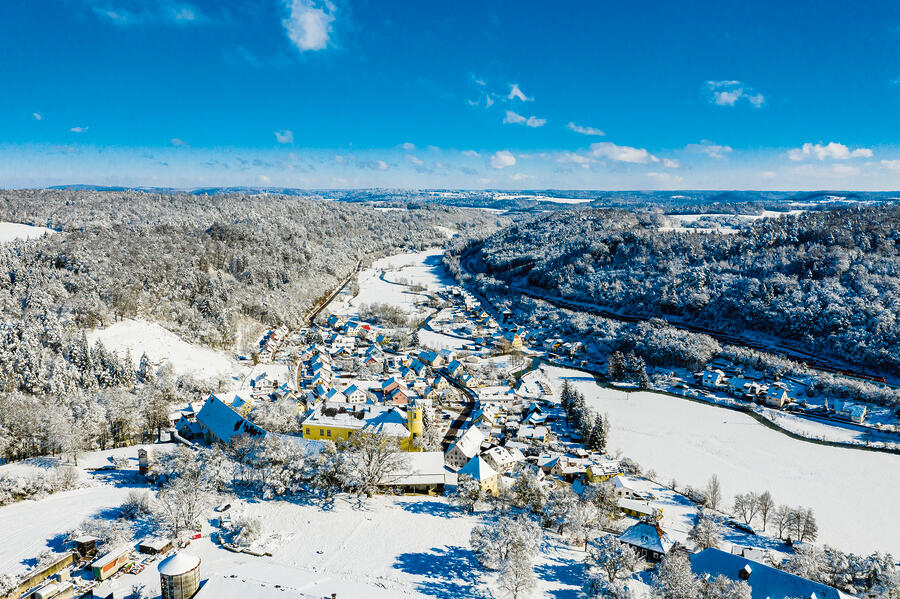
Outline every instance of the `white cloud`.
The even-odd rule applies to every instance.
[[[278,143],[283,144],[292,144],[294,141],[294,136],[292,131],[286,129],[284,130],[275,131],[274,134]]]
[[[411,163],[417,166],[421,166],[425,164],[424,161],[416,156],[409,154],[406,155],[406,160],[407,160]]]
[[[334,19],[335,5],[329,1],[321,2],[314,0],[285,0],[289,13],[287,17],[282,22],[290,39],[296,48],[302,52],[322,50],[328,46]]]
[[[495,102],[491,95],[486,95],[485,100],[485,108],[490,108]]]
[[[171,145],[175,147],[189,147],[189,144],[185,141],[179,138],[171,138],[170,141]]]
[[[584,135],[599,136],[605,136],[605,132],[597,128],[589,126],[583,126],[577,125],[573,122],[570,121],[566,126],[566,128],[573,131]]]
[[[540,127],[546,124],[546,119],[539,118],[534,116],[525,117],[516,113],[513,111],[507,110],[503,122],[505,124],[523,124],[529,127],[535,128]]]
[[[621,146],[608,142],[599,142],[591,144],[591,151],[594,157],[606,158],[614,161],[638,164],[642,164],[655,163],[661,160],[653,155],[645,149],[626,146]]]
[[[847,160],[853,158],[871,158],[873,155],[873,150],[866,148],[858,148],[851,151],[846,145],[836,142],[831,142],[825,145],[819,144],[805,143],[799,148],[790,149],[787,153],[788,158],[793,161],[801,161],[807,158],[814,156],[819,160],[831,159],[836,160]]]
[[[258,179],[261,184],[268,185],[272,182],[271,181],[269,177],[265,175],[260,175],[259,174]]]
[[[832,169],[835,174],[844,175],[856,175],[860,173],[860,168],[846,164],[837,163],[832,165]]]
[[[663,166],[666,168],[680,168],[681,164],[677,159],[663,158]]]
[[[645,174],[663,185],[671,186],[683,182],[683,177],[663,172],[649,172]]]
[[[773,179],[777,176],[775,172],[773,171],[764,171],[760,173],[760,176],[765,179]]]
[[[509,176],[510,180],[515,181],[522,181],[536,179],[535,176],[523,173],[516,173]]]
[[[40,113],[36,112],[33,113],[33,118],[38,121],[41,121],[43,117]]]
[[[714,103],[721,106],[735,106],[741,99],[745,100],[752,105],[757,108],[761,107],[765,102],[765,97],[748,85],[740,81],[731,80],[715,81],[710,80],[706,82],[708,92],[710,93],[710,100]]]
[[[166,0],[155,2],[124,2],[120,0],[96,0],[91,7],[95,14],[118,26],[133,26],[156,22],[168,22],[183,25],[196,24],[208,21],[208,17],[191,4],[172,0]]]
[[[521,101],[530,101],[534,98],[530,98],[523,93],[520,88],[518,84],[510,84],[510,91],[506,99],[510,100],[517,99]]]
[[[505,124],[521,124],[526,122],[527,118],[518,114],[511,110],[507,110],[504,117],[503,122]]]
[[[464,156],[474,158],[474,157],[478,157],[480,155],[477,151],[471,150],[465,150],[460,153]]]
[[[400,147],[406,151],[410,151],[415,149],[415,145],[413,143],[409,142],[404,142]]]
[[[893,170],[900,170],[900,160],[895,159],[893,160],[880,160],[880,164],[886,168]]]
[[[711,158],[718,159],[724,159],[726,154],[730,153],[734,150],[730,146],[717,144],[709,140],[704,139],[698,144],[688,144],[684,149],[690,152],[696,152],[705,154]]]
[[[594,161],[591,157],[573,152],[563,152],[556,157],[556,162],[562,164],[568,164],[566,163],[576,164],[584,168],[588,168]]]
[[[70,131],[77,133],[82,133],[88,131],[89,127],[87,126],[78,126],[70,128]]]
[[[496,169],[500,169],[510,167],[516,165],[516,159],[512,153],[506,150],[496,151],[490,158],[490,166]]]

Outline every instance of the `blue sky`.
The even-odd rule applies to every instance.
[[[260,0],[31,0],[0,5],[0,186],[27,187],[74,183],[167,186],[263,185],[315,188],[349,187],[811,189],[900,189],[900,3],[874,0],[861,9],[843,1],[754,2],[487,2]]]

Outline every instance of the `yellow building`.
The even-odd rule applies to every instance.
[[[585,477],[589,483],[595,483],[604,482],[611,479],[616,476],[623,474],[621,469],[609,467],[598,464],[590,464],[586,470]]]
[[[468,476],[479,482],[483,492],[488,493],[495,496],[499,495],[499,473],[495,470],[480,456],[476,455],[467,462],[457,473],[460,476]]]
[[[327,403],[317,406],[314,410],[302,423],[302,434],[304,439],[319,440],[330,440],[338,444],[346,441],[359,432],[367,432],[380,434],[397,438],[403,451],[413,451],[413,440],[416,435],[421,435],[423,431],[423,412],[421,406],[413,404],[406,410],[393,406],[371,405],[362,405],[343,403]]]

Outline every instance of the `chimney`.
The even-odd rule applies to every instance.
[[[739,571],[738,575],[740,579],[745,581],[749,579],[752,573],[752,569],[748,563]]]

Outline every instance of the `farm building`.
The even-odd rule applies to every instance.
[[[131,548],[127,546],[120,546],[107,553],[91,563],[90,567],[93,573],[95,580],[102,581],[116,573],[118,570],[128,562],[130,555]]]

